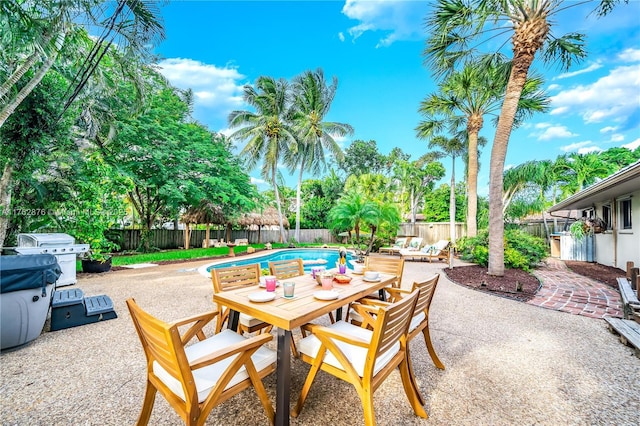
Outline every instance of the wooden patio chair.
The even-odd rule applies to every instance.
[[[290,278],[304,275],[304,265],[302,259],[298,258],[299,259],[287,259],[279,261],[272,261],[268,262],[270,274],[276,276],[277,280]],[[293,334],[291,334],[291,349],[293,354],[296,359],[299,355],[293,338]],[[335,322],[334,315],[330,312],[328,315],[331,323]],[[305,335],[303,331],[303,337]]]
[[[364,271],[375,271],[395,275],[399,278],[392,283],[391,287],[387,287],[365,297],[385,300],[386,296],[385,292],[386,292],[388,288],[398,288],[400,287],[404,270],[404,259],[392,257],[370,255],[365,258],[365,266]],[[359,324],[363,321],[358,313],[349,307],[345,320],[350,321],[355,324]]]
[[[304,275],[304,266],[303,262],[301,258],[295,259],[289,259],[277,261],[272,261],[268,262],[270,273],[275,276],[279,279],[285,279],[298,276]]]
[[[275,371],[276,352],[262,346],[271,339],[272,335],[260,335],[246,339],[229,329],[206,339],[202,327],[216,317],[216,312],[202,314],[171,323],[167,323],[155,318],[140,308],[132,298],[126,301],[147,359],[147,382],[143,406],[136,425],[147,425],[154,405],[156,393],[160,392],[181,417],[187,425],[203,425],[212,409],[243,390],[253,386],[271,424],[275,424],[274,411],[261,379]],[[194,324],[181,335],[179,327]],[[184,346],[194,337],[198,337],[199,341],[189,346]]]
[[[221,292],[235,289],[241,287],[258,285],[260,274],[260,265],[256,263],[248,265],[214,269],[211,270],[211,275],[214,291],[213,300],[216,304],[218,308],[218,319],[216,323],[216,333],[219,333],[228,320],[229,316],[230,310],[215,300],[215,294]],[[252,333],[258,331],[267,333],[271,331],[272,325],[257,319],[247,314],[240,313],[239,318],[238,333],[242,334],[245,332]]]
[[[434,348],[430,337],[429,324],[429,309],[439,280],[440,274],[436,274],[424,281],[418,282],[414,282],[411,291],[419,290],[419,294],[414,313],[409,326],[407,342],[409,342],[419,334],[423,335],[428,352],[435,366],[440,369],[444,370],[446,368],[437,355]],[[377,301],[373,300],[363,300],[361,303],[376,306],[385,306],[390,303],[394,303],[411,293],[410,291],[394,288],[389,289],[390,297],[388,302]],[[409,357],[409,367],[411,371],[411,378],[415,380],[411,363]],[[426,403],[421,395],[418,391],[418,396],[423,405]],[[418,389],[417,383],[414,382],[414,386]],[[407,347],[407,353],[410,348]]]
[[[310,364],[311,367],[292,415],[296,417],[300,414],[314,379],[320,369],[353,385],[360,397],[364,413],[364,422],[366,426],[375,425],[375,419],[373,395],[375,391],[393,371],[399,368],[405,393],[416,415],[427,419],[427,415],[421,403],[408,361],[407,352],[407,333],[419,292],[415,291],[395,303],[380,307],[357,304],[352,305],[365,319],[361,328],[341,320],[327,327],[308,323],[303,327],[312,334],[298,342],[301,359]]]

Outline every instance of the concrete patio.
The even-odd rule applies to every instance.
[[[602,424],[640,425],[640,361],[608,331],[604,320],[552,310],[480,293],[452,283],[443,274],[432,306],[430,319],[433,343],[447,370],[438,370],[433,366],[421,337],[410,344],[414,367],[430,419],[415,418],[402,390],[399,374],[393,375],[375,394],[376,418],[379,425],[510,425],[517,424],[562,425]],[[207,261],[176,264],[91,275],[80,275],[77,286],[88,295],[106,294],[112,297],[118,319],[43,334],[34,341],[19,349],[0,354],[1,421],[3,425],[121,425],[135,423],[141,407],[145,381],[145,358],[125,305],[125,298],[134,297],[143,309],[167,321],[213,309],[211,282],[196,271]],[[362,411],[355,389],[322,372],[316,380],[300,418],[292,419],[291,425],[362,424]],[[268,423],[255,393],[248,390],[212,410],[207,425],[259,425]],[[443,263],[406,262],[403,287],[442,269]],[[183,423],[161,396],[157,398],[150,425],[178,425]],[[309,366],[293,359],[292,400],[296,400]],[[271,375],[264,381],[270,396],[275,401],[275,376]]]

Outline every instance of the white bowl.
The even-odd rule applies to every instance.
[[[360,264],[352,264],[353,268],[353,271],[357,273],[362,273],[364,269],[364,266]]]
[[[364,274],[364,278],[368,279],[369,280],[374,280],[378,279],[379,275],[379,272],[373,271],[366,271]]]

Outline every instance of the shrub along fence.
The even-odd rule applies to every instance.
[[[176,230],[156,229],[150,231],[150,245],[159,249],[172,249],[183,248],[185,243],[184,230]],[[141,237],[141,233],[139,229],[115,229],[108,232],[109,238],[120,245],[121,250],[136,250],[140,245]],[[277,230],[261,230],[258,236],[258,231],[236,230],[232,230],[230,241],[235,241],[235,239],[244,238],[248,239],[249,243],[256,244],[259,238],[261,243],[280,241],[280,232]],[[333,243],[337,242],[328,229],[302,229],[300,232],[300,242],[307,243],[314,242]],[[201,247],[206,235],[206,230],[191,230],[190,239],[190,248],[196,248]],[[226,240],[226,230],[210,230],[210,239]],[[289,230],[285,233],[289,238],[293,238],[294,232]]]

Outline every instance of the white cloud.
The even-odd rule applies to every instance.
[[[617,143],[615,142],[620,142],[624,141],[624,135],[620,134],[613,134],[612,136],[611,134],[610,142]]]
[[[640,147],[640,138],[637,139],[627,144],[621,146],[624,148],[631,149],[629,150],[634,150]]]
[[[551,97],[551,104],[554,109],[552,113],[557,113],[570,111],[582,116],[583,120],[587,123],[601,122],[605,120],[611,120],[617,122],[625,122],[632,114],[638,110],[638,99],[637,95],[640,91],[640,65],[616,67],[610,73],[591,84],[574,86]]]
[[[537,139],[544,141],[556,139],[561,138],[567,138],[572,137],[578,135],[569,131],[567,127],[563,125],[555,125],[551,126],[545,126],[545,130],[537,135]]]
[[[601,129],[600,128],[600,133],[602,133],[602,134],[616,131],[618,127],[614,126],[607,126]]]
[[[550,111],[550,115],[561,115],[565,113],[570,110],[569,107],[561,107],[553,109]]]
[[[562,88],[562,86],[557,84],[550,84],[547,89],[547,91],[552,91],[557,90]]]
[[[258,186],[263,185],[270,185],[264,180],[259,178],[251,177],[250,176],[250,180],[251,184],[258,185]]]
[[[618,55],[618,58],[625,62],[640,62],[640,49],[637,49],[630,48],[626,49]]]
[[[586,68],[572,72],[569,72],[561,74],[553,78],[556,79],[561,79],[568,78],[587,73],[594,71],[598,69],[602,68],[603,65],[598,61],[598,62],[592,64]]]
[[[399,40],[418,40],[424,37],[423,32],[423,19],[426,14],[428,5],[426,1],[369,0],[346,0],[342,10],[343,15],[361,22],[347,30],[354,41],[367,31],[380,31],[387,34],[380,38],[376,47],[386,47]]]
[[[592,141],[582,141],[584,142],[579,142],[568,145],[562,146],[560,148],[562,151],[567,152],[575,151],[585,149],[589,149],[588,147],[593,144]]]
[[[242,105],[242,94],[245,76],[238,72],[237,68],[228,66],[221,67],[186,58],[169,58],[158,63],[159,70],[169,81],[174,86],[181,89],[192,89],[194,96],[194,116],[200,119],[204,117],[215,119],[222,122],[226,122],[227,116],[232,110],[237,109]]]
[[[344,42],[345,41],[345,37],[343,32],[340,32],[339,31],[338,36],[340,40],[340,41]]]
[[[535,124],[535,128],[538,129],[542,129],[547,128],[552,126],[552,124],[551,123],[541,122],[543,123],[539,123]]]
[[[579,149],[577,151],[578,154],[582,154],[582,155],[594,152],[601,152],[603,151],[601,148],[594,146],[590,147],[587,147]]]

